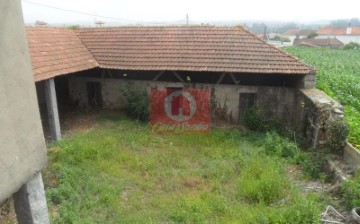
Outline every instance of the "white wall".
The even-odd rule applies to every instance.
[[[342,42],[342,43],[347,44],[351,42],[355,42],[360,43],[360,35],[320,35],[315,38],[319,39],[332,38],[336,38]]]

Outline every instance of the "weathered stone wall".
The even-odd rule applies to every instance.
[[[296,96],[296,88],[277,87],[255,86],[228,85],[220,84],[193,84],[177,82],[151,81],[128,80],[105,78],[94,78],[70,76],[68,78],[70,96],[71,100],[81,107],[87,107],[88,103],[86,83],[90,81],[100,82],[102,86],[102,92],[103,104],[105,108],[116,109],[123,109],[125,103],[121,91],[122,85],[135,84],[141,86],[149,91],[153,88],[186,87],[190,85],[190,87],[199,89],[204,88],[215,88],[215,95],[217,103],[221,106],[227,105],[228,111],[234,121],[239,121],[239,101],[240,93],[257,93],[257,106],[264,108],[268,116],[272,116],[276,115],[288,122],[292,124],[295,111],[294,106],[297,99]]]
[[[303,89],[301,92],[303,96],[301,101],[303,111],[301,120],[300,125],[301,123],[302,135],[308,143],[308,144],[314,148],[325,146],[331,148],[342,149],[345,143],[347,132],[347,126],[344,119],[343,108],[339,103],[318,89]]]

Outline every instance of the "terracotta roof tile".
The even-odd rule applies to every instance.
[[[81,41],[72,30],[60,28],[49,28],[45,27],[41,28],[37,27],[36,28],[28,27],[26,28],[30,54],[35,81],[39,81],[55,77],[57,76],[90,69],[98,66],[96,61]]]
[[[303,36],[307,36],[312,33],[316,33],[317,32],[316,30],[304,29],[303,30],[299,29],[291,29],[287,30],[287,31],[283,33],[283,35],[296,36],[296,35]]]
[[[169,26],[167,27],[132,27],[98,28],[81,29],[76,32],[79,37],[97,61],[100,67],[105,68],[131,70],[165,70],[231,72],[252,73],[306,74],[310,72],[311,68],[305,65],[295,58],[272,46],[264,42],[248,31],[240,27],[193,26]]]
[[[360,27],[353,27],[355,26],[351,27],[351,34],[347,34],[346,31],[347,31],[347,27],[324,27],[318,30],[317,34],[322,35],[360,35]]]
[[[295,39],[294,41],[294,45],[298,45],[316,47],[321,47],[338,48],[343,47],[344,45],[342,42],[335,38],[331,38],[315,39],[304,38],[302,39]]]

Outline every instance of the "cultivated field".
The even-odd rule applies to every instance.
[[[338,50],[315,48],[293,47],[283,49],[287,52],[301,59],[306,63],[312,65],[319,70],[317,72],[316,87],[322,90],[345,106],[345,111],[346,119],[350,127],[350,132],[349,141],[358,148],[360,148],[360,50]]]
[[[48,201],[53,222],[58,223],[264,223],[319,223],[319,215],[326,205],[322,194],[304,190],[294,178],[297,171],[290,174],[291,167],[298,167],[298,163],[310,164],[310,168],[314,171],[315,164],[307,160],[307,154],[300,152],[296,145],[274,133],[266,135],[243,131],[214,129],[209,135],[155,135],[149,132],[147,125],[119,117],[102,117],[96,127],[88,131],[76,133],[54,144],[49,150],[49,166],[44,173]]]

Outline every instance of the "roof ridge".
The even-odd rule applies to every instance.
[[[75,30],[71,30],[78,40],[80,40],[81,44],[83,45],[90,55],[91,55],[92,59],[94,59],[95,63],[96,66],[99,67],[100,67],[100,66],[97,59],[96,59],[92,53],[88,48],[81,38],[78,36],[78,32],[75,32]]]

